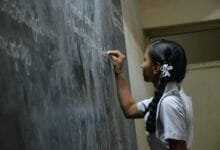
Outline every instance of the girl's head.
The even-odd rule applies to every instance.
[[[149,44],[145,52],[143,64],[141,66],[143,70],[143,74],[144,78],[145,81],[150,82],[157,83],[161,76],[162,71],[161,70],[163,65],[166,64],[173,67],[173,68],[169,70],[170,75],[171,76],[166,78],[166,80],[171,81],[175,81],[179,83],[184,79],[186,71],[186,66],[187,62],[186,59],[185,52],[181,45],[173,41],[162,39],[153,42]]]
[[[147,111],[146,109],[146,113],[149,112],[149,114],[146,126],[148,132],[152,133],[155,132],[156,115],[157,105],[164,92],[167,83],[173,81],[179,83],[184,79],[186,71],[186,66],[187,62],[184,50],[181,45],[173,41],[162,39],[153,42],[149,44],[145,53],[144,60],[143,64],[141,66],[143,70],[143,72],[144,80],[148,82],[153,82],[156,89],[155,92],[154,97],[150,104],[149,105]]]

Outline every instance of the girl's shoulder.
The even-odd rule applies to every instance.
[[[159,107],[159,109],[161,109],[169,111],[184,111],[184,106],[185,108],[184,104],[185,105],[183,97],[182,97],[180,92],[175,90],[173,91],[172,91],[163,96],[160,101],[158,105]]]

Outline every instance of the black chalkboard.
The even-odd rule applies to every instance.
[[[104,51],[116,48],[122,50],[125,54],[125,46],[123,30],[121,7],[119,0],[0,0],[0,150],[133,150],[137,149],[136,144],[135,133],[133,121],[125,119],[120,108],[117,96],[113,67],[109,59],[103,55]],[[128,79],[127,63],[125,69]]]

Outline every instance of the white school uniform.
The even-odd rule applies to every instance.
[[[183,90],[179,88],[179,85],[175,82],[169,82],[166,87],[164,93],[159,102],[156,117],[156,132],[153,134],[149,134],[146,130],[147,138],[148,142],[151,149],[152,150],[165,150],[169,149],[168,139],[182,140],[186,141],[187,147],[188,150],[190,150],[192,146],[193,134],[193,115],[191,98],[186,95]],[[145,109],[146,109],[153,98],[149,98],[149,99],[144,100],[137,103],[137,108],[139,112],[143,114],[145,122],[146,122],[149,115],[149,112],[144,115]]]

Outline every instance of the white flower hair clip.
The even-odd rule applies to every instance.
[[[160,69],[162,72],[162,77],[170,77],[171,75],[169,71],[172,70],[173,70],[173,66],[167,64],[163,64],[160,68]]]

